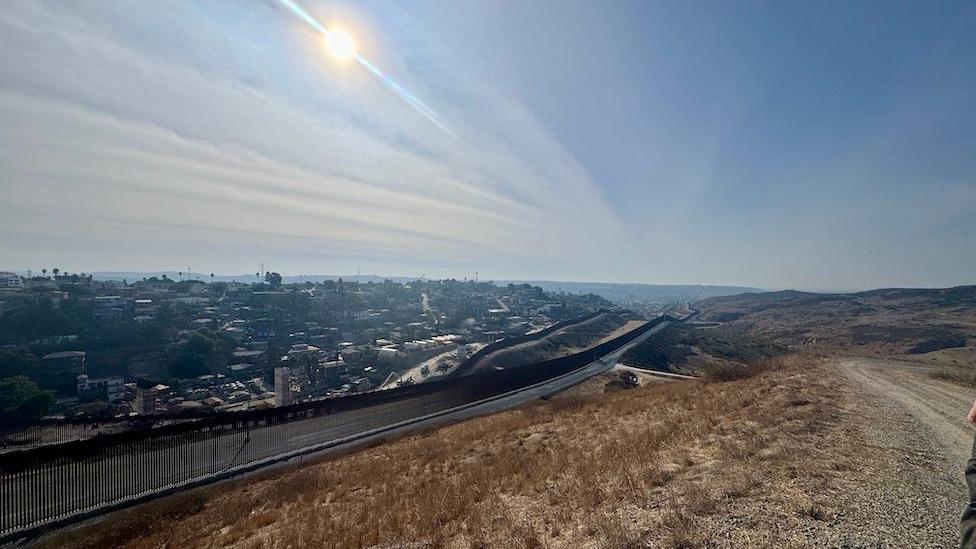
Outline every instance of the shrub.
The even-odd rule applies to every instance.
[[[705,380],[715,382],[726,382],[750,378],[758,374],[771,368],[772,364],[771,360],[765,360],[747,364],[724,362],[715,363],[707,368],[702,376]]]

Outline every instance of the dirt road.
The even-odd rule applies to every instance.
[[[938,447],[954,465],[961,469],[969,457],[975,429],[964,420],[976,394],[957,385],[929,377],[930,367],[890,360],[866,359],[845,359],[840,364],[847,377],[875,394],[900,405],[922,425],[931,432],[933,445]]]
[[[954,547],[958,539],[958,519],[967,498],[962,471],[973,443],[974,429],[964,419],[975,395],[967,389],[929,376],[930,367],[890,360],[856,358],[837,360],[837,366],[850,383],[847,412],[858,421],[859,438],[863,437],[865,459],[856,494],[851,494],[851,527],[859,533],[853,537],[859,542],[869,541],[883,547]]]

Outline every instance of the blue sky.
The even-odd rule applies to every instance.
[[[274,1],[257,2],[19,2],[0,6],[0,195],[0,269],[67,268],[73,271],[180,269],[225,273],[254,272],[260,262],[287,274],[369,272],[383,274],[515,278],[750,285],[770,288],[851,289],[890,286],[941,286],[976,282],[976,5],[965,2],[734,3],[730,2],[301,2],[323,24],[340,24],[356,37],[360,52],[432,108],[457,139],[438,129],[354,63],[340,63],[325,54],[320,36]]]

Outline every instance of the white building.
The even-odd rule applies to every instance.
[[[384,347],[377,350],[377,358],[378,362],[383,363],[391,363],[395,361],[397,357],[397,348],[390,346],[392,347]]]
[[[290,381],[290,368],[285,366],[280,366],[275,368],[274,373],[274,382],[275,406],[286,406],[292,403],[292,399]]]
[[[126,396],[124,378],[119,376],[91,379],[88,375],[83,373],[77,376],[77,389],[79,393],[95,389],[104,389],[108,404],[115,404],[124,400]]]
[[[133,406],[135,412],[143,416],[152,415],[155,411],[155,402],[157,391],[157,386],[141,386],[141,384],[137,384],[135,399]]]
[[[320,350],[318,347],[306,344],[307,343],[297,343],[292,345],[288,352],[288,356],[291,357],[304,354],[313,355],[313,356],[318,354]]]
[[[22,277],[11,272],[0,272],[0,288],[24,288],[24,283]]]

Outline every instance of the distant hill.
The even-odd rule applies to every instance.
[[[700,320],[734,326],[784,345],[828,352],[842,351],[883,356],[911,355],[914,360],[929,360],[945,364],[976,365],[976,285],[940,289],[883,289],[845,294],[821,294],[790,290],[708,298],[697,303],[696,307],[701,310]]]
[[[671,303],[689,303],[712,297],[760,292],[763,290],[747,287],[696,285],[660,285],[650,284],[554,281],[530,280],[524,282],[540,287],[547,292],[592,293],[618,303],[637,300],[650,302]]]

